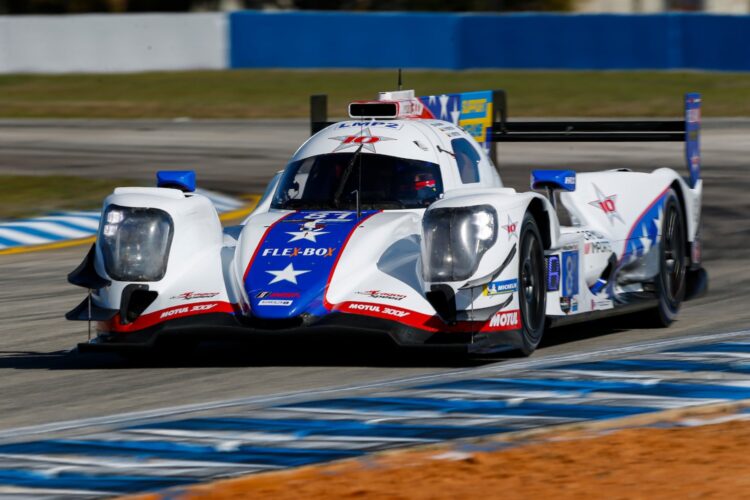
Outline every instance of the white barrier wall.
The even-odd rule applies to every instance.
[[[0,73],[134,72],[159,70],[226,69],[228,55],[226,27],[226,15],[222,13],[199,13],[195,14],[145,14],[53,16],[0,16]]]

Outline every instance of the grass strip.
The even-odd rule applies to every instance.
[[[341,116],[350,100],[374,97],[378,91],[392,89],[396,86],[396,71],[284,70],[234,70],[226,71],[159,72],[124,74],[0,75],[0,118],[283,118],[308,116],[309,94],[328,93],[332,114]],[[691,90],[704,93],[704,116],[750,116],[750,73],[673,72],[509,71],[405,71],[405,87],[415,89],[419,95],[487,89],[504,89],[508,91],[510,116],[617,116],[634,117],[679,116],[681,112],[680,95]]]
[[[93,179],[69,176],[20,176],[0,175],[0,219],[11,219],[30,216],[36,216],[59,210],[80,210],[100,208],[104,197],[111,193],[115,187],[126,185],[138,185],[142,183],[120,179]]]

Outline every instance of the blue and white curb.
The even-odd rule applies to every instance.
[[[95,235],[98,229],[100,217],[100,211],[68,211],[52,213],[47,216],[0,222],[0,250],[20,247],[40,245],[90,237]],[[245,205],[244,201],[211,191],[199,190],[195,191],[209,198],[213,203],[220,214],[239,209]]]
[[[382,450],[573,423],[610,419],[680,408],[750,399],[750,331],[717,335],[715,340],[706,339],[656,342],[662,350],[645,354],[645,348],[615,348],[600,354],[580,353],[555,360],[533,360],[426,376],[414,377],[410,383],[374,383],[364,396],[362,388],[322,390],[309,400],[276,400],[213,403],[214,413],[206,417],[205,408],[194,408],[201,416],[182,409],[179,416],[153,416],[146,420],[123,419],[108,430],[93,433],[82,428],[72,437],[15,442],[19,435],[32,435],[34,430],[13,430],[0,432],[0,498],[78,498],[110,496],[178,487],[220,478],[351,458]],[[101,420],[91,419],[90,426],[102,424]],[[738,417],[750,417],[746,408]]]

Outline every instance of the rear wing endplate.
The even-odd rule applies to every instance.
[[[441,97],[445,101],[475,103],[480,100],[485,102],[483,117],[477,118],[477,105],[460,106],[454,102],[453,108],[457,111],[441,118],[434,110],[435,117],[450,121],[467,129],[495,157],[496,143],[503,142],[684,142],[686,163],[689,171],[689,183],[693,188],[700,178],[701,161],[699,144],[701,113],[701,96],[697,93],[686,94],[684,100],[684,120],[657,120],[587,121],[583,120],[535,121],[508,121],[506,92],[502,90],[491,91],[429,96],[420,98],[431,110],[433,102],[440,107]],[[327,95],[314,95],[310,98],[311,135],[334,123],[327,120]],[[475,122],[482,125],[476,128]]]

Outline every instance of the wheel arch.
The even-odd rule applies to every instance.
[[[687,202],[684,191],[681,184],[678,180],[675,180],[670,184],[670,188],[674,190],[683,215],[682,219],[683,233],[685,237],[685,250],[688,261],[692,263],[690,234],[687,222],[688,215],[687,210]]]

